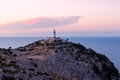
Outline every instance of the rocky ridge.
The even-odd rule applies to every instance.
[[[59,39],[61,38],[53,39],[55,38],[51,38],[49,39],[36,41],[36,42],[29,44],[23,47],[20,47],[16,49],[1,49],[0,52],[0,80],[119,80],[119,75],[118,71],[115,67],[113,63],[105,56],[101,54],[96,53],[95,51],[89,48],[90,49],[86,49],[83,45],[71,42],[67,40]]]

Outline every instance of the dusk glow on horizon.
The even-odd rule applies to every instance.
[[[58,33],[59,36],[120,36],[120,0],[11,0],[0,0],[0,36],[49,36],[51,33],[54,28]]]

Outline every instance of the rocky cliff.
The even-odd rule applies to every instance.
[[[96,53],[94,50],[90,49],[86,49],[83,45],[74,43],[73,42],[65,41],[58,39],[60,40],[51,40],[53,41],[47,40],[43,40],[37,41],[31,44],[27,45],[23,47],[20,47],[16,49],[1,49],[0,52],[0,80],[119,80],[119,75],[118,71],[114,66],[112,62],[105,56],[101,54]]]

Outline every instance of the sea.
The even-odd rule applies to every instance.
[[[107,56],[109,59],[110,60],[114,63],[115,66],[118,70],[120,73],[120,37],[62,37],[66,39],[68,38],[70,42],[71,41],[77,43],[79,43],[83,45],[87,48],[91,48],[97,52]],[[12,47],[13,49],[18,47],[27,45],[28,44],[33,43],[33,42],[41,39],[45,39],[45,37],[0,37],[0,48],[7,48]]]

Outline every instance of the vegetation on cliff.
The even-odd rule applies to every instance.
[[[83,45],[74,43],[69,41],[59,39],[55,41],[56,40],[50,40],[46,39],[48,40],[43,40],[37,41],[28,45],[14,49],[8,48],[10,49],[0,49],[0,78],[3,80],[46,80],[119,80],[119,75],[118,71],[115,67],[114,65],[105,55],[99,54],[92,49],[91,48],[87,49]]]

